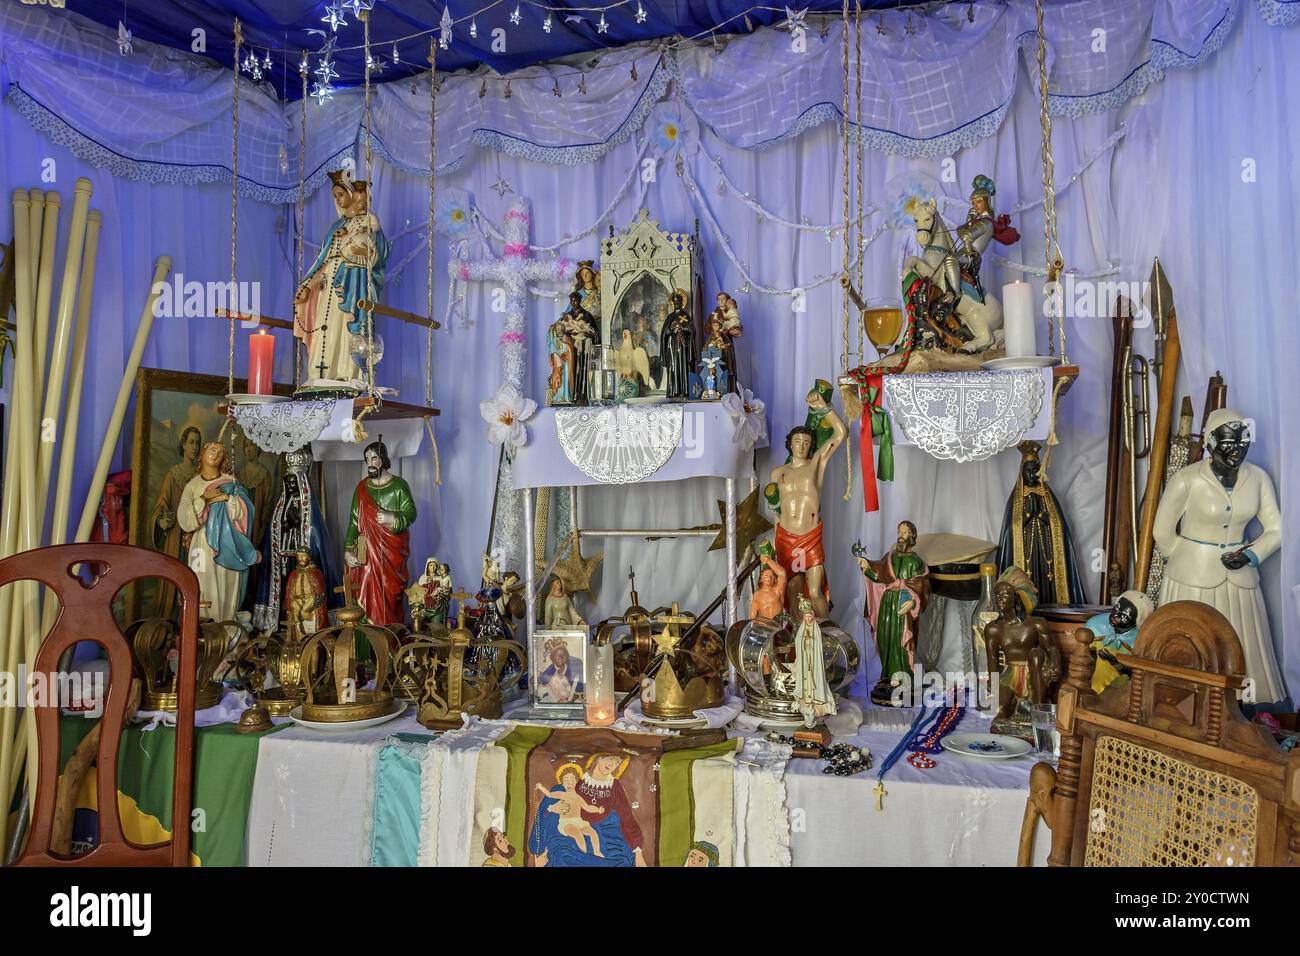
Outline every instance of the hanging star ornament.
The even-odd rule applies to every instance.
[[[310,94],[316,100],[320,106],[331,101],[333,97],[334,89],[329,83],[316,82]]]
[[[635,20],[638,24],[646,22],[647,14],[639,0],[638,0],[637,9],[635,16]]]
[[[518,3],[509,17],[511,24],[518,26],[521,22],[521,16],[520,7]]]
[[[590,558],[583,558],[580,549],[580,538],[575,530],[570,535],[570,543],[563,559],[556,563],[553,574],[562,582],[567,593],[571,596],[580,592],[585,592],[594,599],[591,582],[595,572],[603,559],[603,550]]]
[[[502,177],[498,177],[498,180],[490,187],[497,193],[500,198],[504,198],[506,194],[514,192],[511,183]]]
[[[608,32],[608,23],[603,11],[597,25],[597,30],[598,34],[604,34]]]
[[[346,26],[346,21],[343,15],[343,11],[341,7],[333,6],[326,6],[325,15],[321,18],[321,22],[326,22],[332,32],[337,32],[340,26]]]
[[[350,9],[355,18],[359,18],[361,13],[371,11],[374,7],[374,0],[343,0],[339,7]]]
[[[339,75],[334,68],[332,61],[325,57],[314,72],[319,79],[320,84],[328,85],[332,79],[337,78]]]
[[[760,512],[759,486],[757,486],[736,508],[736,536],[737,558],[739,560],[755,539],[772,529],[773,525]],[[724,500],[717,500],[722,527],[708,549],[710,552],[726,548],[726,504]]]
[[[119,52],[123,57],[132,53],[132,34],[130,30],[126,28],[123,22],[119,21],[118,25],[117,42]]]

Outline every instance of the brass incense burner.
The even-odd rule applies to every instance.
[[[176,674],[178,623],[170,619],[150,618],[132,623],[126,630],[126,636],[131,646],[137,675],[141,680],[143,687],[140,706],[142,710],[175,712],[179,702]],[[222,684],[214,679],[225,655],[245,633],[236,621],[217,622],[206,620],[200,623],[196,679],[195,708],[202,709],[215,706],[221,698]]]
[[[435,632],[403,647],[396,654],[393,664],[396,685],[417,687],[417,719],[423,726],[436,730],[448,730],[462,726],[466,714],[491,719],[500,718],[503,708],[501,677],[512,652],[526,669],[528,656],[522,645],[512,640],[477,642],[466,624],[465,601],[472,596],[462,590],[452,596],[460,602],[457,627],[439,634]],[[474,652],[493,647],[498,653],[474,656]],[[472,667],[469,658],[476,659]]]

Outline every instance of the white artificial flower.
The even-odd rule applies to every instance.
[[[722,397],[721,403],[731,418],[735,427],[734,440],[747,449],[753,448],[760,441],[766,437],[765,403],[755,397],[750,389],[743,388],[741,394],[729,393]]]
[[[507,384],[502,386],[493,398],[480,402],[481,416],[488,425],[488,439],[493,444],[505,443],[512,451],[522,447],[528,442],[528,434],[524,422],[533,416],[538,408],[535,400],[523,398],[514,386]]]

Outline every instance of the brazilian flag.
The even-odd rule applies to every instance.
[[[236,734],[232,723],[196,728],[192,813],[191,864],[197,866],[237,866],[245,863],[245,835],[260,734]],[[168,841],[172,831],[173,778],[175,763],[175,728],[163,724],[147,730],[143,724],[130,726],[121,737],[118,760],[118,808],[125,837],[135,844],[147,845]],[[90,768],[77,795],[73,832],[74,853],[98,843],[97,782],[96,768]],[[61,721],[61,765],[66,765],[77,745],[94,727],[98,718],[70,716]]]

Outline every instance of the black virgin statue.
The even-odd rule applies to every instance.
[[[1018,447],[1022,456],[1019,478],[1013,488],[1005,510],[997,554],[997,563],[1000,571],[1012,566],[1020,567],[1031,579],[1043,604],[1086,604],[1086,599],[1077,569],[1071,532],[1063,510],[1054,494],[1042,476],[1038,443],[1024,440]]]

